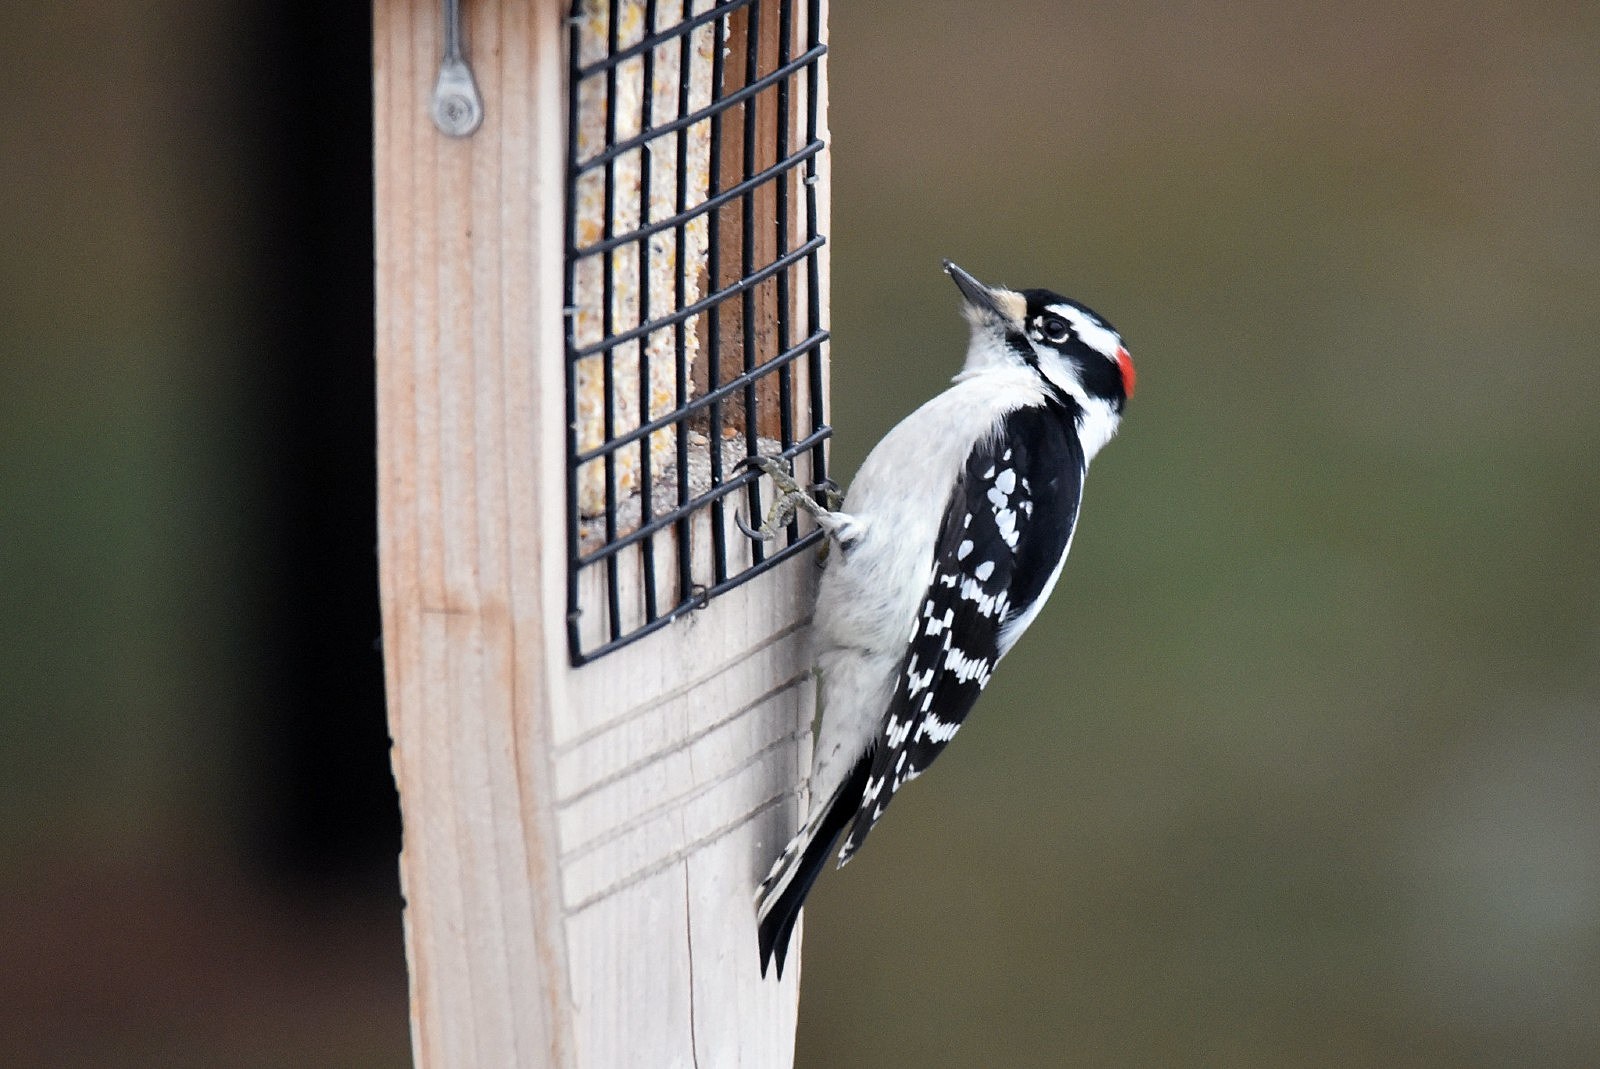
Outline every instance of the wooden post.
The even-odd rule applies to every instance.
[[[406,827],[401,865],[415,1063],[421,1067],[790,1066],[800,970],[780,982],[759,977],[752,890],[800,817],[794,788],[808,764],[813,692],[804,624],[816,571],[807,553],[714,600],[707,608],[582,668],[571,669],[566,641],[565,449],[563,299],[566,2],[466,3],[466,50],[484,101],[484,123],[472,137],[451,140],[434,129],[427,106],[442,51],[438,0],[376,0],[374,47],[380,582],[393,762]]]

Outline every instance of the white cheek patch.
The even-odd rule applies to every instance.
[[[1062,305],[1053,305],[1048,310],[1068,321],[1072,326],[1075,333],[1084,343],[1108,359],[1115,359],[1117,351],[1121,346],[1121,341],[1117,334],[1078,309]]]

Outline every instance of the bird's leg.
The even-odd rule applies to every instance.
[[[813,494],[819,494],[827,511],[826,522],[819,518],[819,523],[829,536],[818,549],[817,558],[819,563],[824,562],[833,543],[838,542],[841,554],[847,555],[860,533],[860,523],[854,517],[840,511],[844,502],[844,495],[832,480],[825,479],[811,487]]]

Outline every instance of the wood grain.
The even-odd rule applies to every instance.
[[[556,678],[541,669],[561,653],[563,637],[548,610],[562,599],[564,553],[540,528],[539,496],[560,493],[562,450],[543,429],[562,425],[561,384],[538,371],[539,352],[559,364],[562,341],[559,316],[534,311],[561,307],[562,71],[558,5],[470,5],[467,13],[474,70],[488,105],[484,127],[470,140],[449,140],[433,129],[425,105],[439,63],[439,8],[433,3],[403,0],[374,6],[374,66],[379,446],[380,578],[394,767],[406,821],[402,873],[412,990],[413,1050],[418,1066],[575,1065],[548,728]]]

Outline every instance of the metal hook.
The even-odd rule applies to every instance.
[[[460,0],[443,0],[444,36],[444,54],[430,104],[430,111],[434,124],[445,135],[458,138],[468,137],[478,129],[483,119],[483,103],[470,67],[463,55],[462,46]]]

